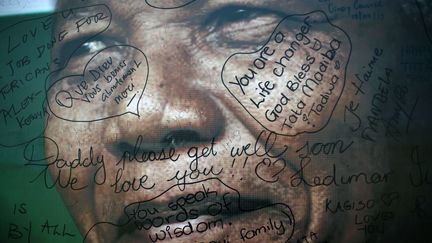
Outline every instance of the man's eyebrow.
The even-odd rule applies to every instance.
[[[55,13],[60,14],[65,18],[65,16],[69,16],[69,15],[77,18],[82,17],[86,17],[90,16],[88,15],[93,13],[95,14],[103,8],[110,10],[108,5],[103,3],[95,4],[87,4],[81,5],[83,4],[77,5],[57,5]]]
[[[253,5],[233,4],[226,4],[228,5],[221,6],[214,9],[205,17],[204,24],[208,24],[215,19],[222,16],[223,17],[231,17],[230,14],[235,13],[235,11],[241,10],[250,11],[256,14],[267,14],[271,15],[271,14],[283,17],[286,15],[283,11],[277,10],[270,8],[269,8],[264,5],[257,6]]]
[[[87,6],[94,5],[107,4],[107,1],[101,0],[57,0],[56,5],[56,9],[60,9],[69,8],[74,8]],[[108,2],[110,2],[109,0]]]
[[[71,10],[73,11],[73,15],[77,17],[85,17],[89,14],[93,12],[97,12],[98,10],[104,8],[109,10],[107,11],[111,11],[112,7],[110,3],[112,2],[110,1],[93,0],[73,1],[69,1],[59,0],[57,3],[55,11],[57,13],[62,12],[66,12]]]

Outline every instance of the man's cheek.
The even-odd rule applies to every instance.
[[[46,139],[45,152],[47,160],[47,168],[50,174],[51,180],[45,177],[45,182],[48,187],[56,186],[59,191],[86,191],[95,184],[91,179],[98,164],[96,160],[99,158],[101,148],[97,144],[88,139],[92,130],[90,126],[64,126],[65,122],[58,119],[51,119],[49,123],[47,130],[45,134]],[[48,175],[43,176],[48,178]],[[68,129],[63,128],[68,127]]]

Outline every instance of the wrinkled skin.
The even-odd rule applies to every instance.
[[[411,212],[416,194],[426,190],[428,186],[415,188],[410,185],[407,172],[415,171],[410,159],[414,146],[420,146],[420,155],[426,151],[429,144],[428,112],[430,80],[409,81],[399,64],[401,49],[407,43],[426,46],[431,44],[426,37],[423,27],[406,14],[397,1],[383,1],[385,18],[375,22],[360,22],[344,17],[333,19],[332,23],[347,32],[352,42],[352,51],[347,70],[345,87],[327,126],[318,132],[304,133],[294,136],[272,135],[276,140],[268,153],[286,161],[286,166],[273,184],[257,178],[255,168],[262,159],[254,155],[249,157],[247,165],[243,166],[244,156],[236,157],[236,164],[232,167],[231,147],[239,148],[249,143],[253,146],[259,135],[265,129],[257,145],[263,147],[270,133],[254,120],[230,94],[221,81],[221,68],[232,53],[259,49],[268,38],[277,24],[285,15],[308,12],[327,7],[315,1],[307,4],[299,1],[197,1],[178,9],[165,10],[152,8],[143,1],[106,1],[112,13],[112,23],[97,41],[108,47],[112,42],[127,43],[140,49],[147,57],[150,71],[144,93],[137,108],[140,116],[129,114],[93,122],[70,122],[50,115],[45,135],[55,141],[59,150],[59,157],[69,161],[76,158],[78,149],[87,156],[91,147],[94,155],[103,155],[106,174],[105,183],[98,185],[94,184],[95,167],[77,168],[71,173],[78,179],[75,188],[87,186],[79,191],[69,188],[58,188],[78,227],[88,242],[149,242],[148,232],[102,224],[92,227],[99,222],[125,223],[124,208],[131,203],[150,200],[157,205],[165,205],[179,197],[200,191],[202,183],[187,185],[182,192],[176,187],[164,193],[177,182],[170,179],[178,172],[190,171],[191,158],[186,154],[191,147],[210,147],[214,138],[213,154],[198,160],[201,170],[213,166],[218,175],[201,176],[186,181],[193,182],[214,177],[239,192],[241,200],[266,201],[270,204],[281,203],[289,206],[295,219],[292,243],[313,231],[320,241],[339,242],[362,242],[368,238],[377,241],[411,239],[407,232],[421,228],[410,229],[407,225],[422,222]],[[376,48],[383,50],[375,74],[384,74],[384,68],[392,68],[391,83],[408,86],[407,99],[410,105],[419,97],[409,129],[405,131],[406,119],[400,136],[396,140],[386,135],[382,123],[373,141],[361,137],[361,130],[367,126],[373,94],[379,89],[376,78],[363,86],[364,95],[354,95],[358,91],[352,82],[356,82],[355,73],[362,73]],[[386,223],[386,231],[381,234],[365,235],[354,222],[355,211],[332,213],[326,212],[326,198],[333,201],[379,199],[383,193],[397,191],[400,196],[396,203],[384,209],[394,212],[394,219]],[[301,168],[301,149],[308,140],[310,145],[317,142],[326,143],[342,140],[345,147],[351,144],[344,153],[309,155],[310,162],[303,172],[307,178],[324,177],[331,174],[335,164],[338,177],[363,172],[369,176],[375,173],[388,176],[382,182],[366,184],[362,179],[347,185],[309,186],[304,183],[293,187],[293,177]],[[141,163],[125,161],[122,179],[147,178],[141,190],[115,193],[113,185],[121,163],[117,164],[126,148],[134,147],[138,135],[142,136],[145,151],[174,147],[180,156],[177,161],[166,160]],[[242,242],[240,235],[241,228],[256,228],[266,223],[271,214],[279,214],[271,208],[260,211],[224,216],[233,225],[176,238],[171,242],[223,241],[228,234],[230,242]],[[57,76],[82,72],[82,67],[97,50],[90,49],[71,58],[67,68]],[[226,6],[247,9],[253,13],[239,17],[222,15],[217,11]],[[219,192],[235,192],[216,180],[203,181],[203,185]],[[261,234],[248,242],[285,242],[286,238]],[[102,103],[92,110],[82,110],[83,115],[95,112],[116,113],[116,107],[104,107]],[[353,115],[345,113],[351,102],[359,107],[355,112],[362,120],[361,128]],[[58,5],[59,10],[83,5],[88,3],[65,1]],[[133,76],[134,82],[145,82],[146,71],[139,69]],[[389,115],[394,110],[396,102],[392,99],[381,108]],[[269,168],[260,176],[273,179],[279,168]],[[53,143],[46,143],[47,156],[57,152]],[[362,211],[359,215],[378,213],[381,204],[368,211]],[[53,49],[53,55],[61,53],[65,44],[60,44]],[[57,28],[75,23],[58,21]],[[123,50],[119,49],[110,55],[124,56]],[[50,165],[53,176],[58,175],[59,169]],[[219,26],[211,28],[217,21],[221,21]]]

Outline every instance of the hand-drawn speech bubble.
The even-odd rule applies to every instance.
[[[60,78],[51,85],[48,89],[48,105],[51,112],[57,117],[68,121],[85,122],[97,121],[129,113],[139,116],[138,109],[138,105],[146,85],[149,71],[147,58],[141,50],[133,46],[127,45],[114,45],[101,50],[94,55],[83,68],[83,73],[79,75],[72,75]],[[119,49],[122,54],[118,54]],[[134,79],[137,75],[139,78]]]
[[[49,114],[45,107],[45,92],[43,82],[51,71],[62,68],[67,62],[72,54],[82,43],[106,30],[109,26],[111,21],[111,13],[107,5],[100,4],[83,7],[68,9],[41,17],[23,20],[0,30],[0,55],[2,59],[0,66],[0,146],[16,146],[26,143],[41,134],[46,124],[45,119]],[[69,42],[65,51],[58,55],[51,55],[51,49]],[[75,38],[79,35],[87,38]]]
[[[154,8],[161,9],[174,9],[183,7],[190,4],[196,0],[145,0],[146,3],[150,6]]]
[[[349,36],[340,28],[332,24],[324,12],[320,11],[314,11],[306,14],[291,15],[282,19],[276,27],[265,45],[258,50],[253,52],[235,53],[228,58],[223,66],[221,74],[222,82],[232,95],[255,120],[265,128],[278,134],[293,136],[305,132],[312,133],[323,129],[329,121],[343,90],[345,84],[346,70],[351,51],[351,42]]]
[[[173,185],[155,197],[147,200],[134,202],[124,207],[124,214],[116,222],[98,222],[92,226],[84,237],[84,241],[98,226],[114,226],[113,230],[121,232],[119,236],[120,240],[130,239],[127,234],[135,235],[141,240],[146,239],[152,242],[167,240],[172,240],[194,242],[198,239],[202,239],[207,235],[214,237],[220,234],[234,242],[241,242],[251,240],[255,242],[288,242],[293,236],[295,229],[295,217],[289,206],[283,203],[264,202],[260,203],[241,196],[239,191],[223,182],[218,178],[208,178],[203,180],[185,183],[187,190],[182,190],[177,185]]]

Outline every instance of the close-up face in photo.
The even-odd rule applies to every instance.
[[[241,1],[230,0],[212,1],[199,0],[165,1],[65,1],[57,2],[56,14],[52,15],[52,37],[50,73],[45,83],[47,119],[43,134],[46,163],[53,182],[85,242],[410,242],[427,242],[424,232],[431,220],[430,209],[432,199],[426,196],[432,182],[427,173],[430,130],[431,48],[432,43],[426,1]]]

